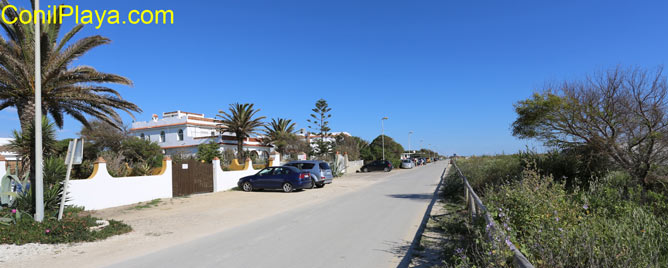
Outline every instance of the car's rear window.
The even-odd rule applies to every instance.
[[[319,163],[319,165],[320,169],[324,169],[325,170],[330,169],[330,166],[326,163]]]
[[[313,163],[303,163],[302,167],[300,168],[305,169],[313,169],[314,165]]]

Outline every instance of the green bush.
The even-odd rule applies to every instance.
[[[478,194],[482,193],[483,188],[495,185],[499,185],[509,181],[518,180],[521,176],[522,166],[519,155],[501,155],[497,156],[489,156],[471,157],[464,159],[456,160],[457,165],[468,180],[471,185]]]
[[[485,201],[492,214],[509,235],[511,240],[527,257],[536,267],[665,267],[668,263],[668,237],[665,230],[665,223],[639,202],[642,190],[636,189],[625,190],[619,187],[619,182],[625,182],[627,174],[613,173],[593,184],[589,190],[576,189],[571,193],[567,192],[564,183],[554,182],[551,177],[542,176],[536,171],[528,170],[522,173],[522,180],[489,189],[485,192]]]
[[[132,231],[131,227],[118,221],[110,220],[110,225],[98,231],[92,231],[88,228],[96,225],[97,218],[86,215],[81,215],[81,209],[75,208],[69,208],[65,211],[63,219],[59,221],[54,217],[45,217],[43,222],[35,222],[30,215],[22,212],[4,208],[0,210],[0,218],[13,219],[9,224],[0,224],[0,244],[15,244],[20,245],[28,243],[42,243],[47,244],[92,241],[103,239],[114,235],[126,233]]]

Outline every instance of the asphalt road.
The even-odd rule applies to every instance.
[[[396,267],[406,254],[437,187],[443,170],[446,166],[446,161],[442,161],[412,170],[393,171],[389,173],[378,173],[383,179],[372,186],[337,197],[317,205],[301,207],[278,215],[262,219],[245,225],[139,257],[116,263],[110,267],[306,267]],[[276,195],[276,202],[280,202],[280,195]]]

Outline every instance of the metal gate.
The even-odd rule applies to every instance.
[[[205,163],[195,160],[185,160],[175,163],[172,167],[172,191],[174,197],[188,195],[198,193],[213,192],[213,167],[212,163]]]

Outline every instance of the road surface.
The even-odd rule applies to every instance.
[[[392,172],[381,181],[359,191],[352,192],[315,205],[307,205],[221,232],[145,255],[113,264],[109,267],[309,267],[396,267],[406,254],[431,200],[447,163],[443,161],[408,171]]]

